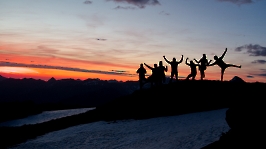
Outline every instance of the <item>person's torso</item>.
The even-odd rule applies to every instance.
[[[178,67],[178,62],[171,62],[171,70],[173,71],[177,71]]]
[[[140,74],[138,75],[145,74],[146,73],[146,69],[142,68],[139,68],[137,72]]]
[[[219,58],[216,62],[217,65],[221,67],[224,67],[226,65],[224,61],[223,60]]]
[[[197,72],[196,67],[198,67],[194,64],[192,64],[190,65],[191,69],[192,74],[193,73]]]
[[[201,59],[200,62],[202,66],[206,66],[208,63],[207,59]]]

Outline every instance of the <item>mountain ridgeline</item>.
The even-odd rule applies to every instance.
[[[113,80],[108,81],[96,79],[78,80],[70,79],[66,79],[56,80],[53,78],[47,81],[41,80],[36,80],[31,78],[17,79],[11,78],[7,78],[0,76],[0,122],[3,121],[12,119],[19,118],[49,110],[55,110],[75,108],[82,108],[95,107],[112,100],[123,95],[130,94],[138,88],[138,83],[133,81],[121,82]]]

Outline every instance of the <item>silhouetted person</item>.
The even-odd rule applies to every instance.
[[[223,61],[223,57],[224,57],[227,51],[227,48],[226,48],[223,54],[218,58],[215,54],[214,59],[216,61],[208,66],[218,65],[221,69],[221,81],[223,81],[223,76],[226,68],[230,67],[234,67],[241,68],[241,65],[228,64]]]
[[[172,61],[169,61],[164,55],[163,57],[167,63],[171,65],[171,75],[169,83],[171,83],[173,79],[174,75],[176,78],[176,82],[178,79],[178,66],[183,60],[183,54],[180,60],[180,61],[177,62],[175,56]]]
[[[158,85],[159,79],[160,79],[159,76],[159,72],[158,65],[156,64],[154,64],[154,67],[152,67],[148,65],[145,63],[143,64],[148,67],[148,68],[152,70],[152,74],[147,78],[147,81],[151,83],[151,86],[155,85],[153,84]]]
[[[189,80],[189,78],[192,78],[192,80],[195,80],[196,74],[197,76],[197,71],[196,67],[201,65],[197,64],[195,64],[191,59],[190,63],[187,62],[188,58],[186,58],[186,65],[190,66],[191,69],[191,73],[186,77],[186,80]]]
[[[159,61],[159,67],[158,65],[159,73],[160,76],[159,76],[161,79],[159,83],[162,84],[160,83],[165,83],[166,77],[165,72],[169,71],[168,70],[168,67],[167,66],[163,66],[163,62],[161,61]]]
[[[147,73],[146,69],[144,68],[142,63],[141,62],[140,66],[136,72],[139,74],[139,82],[140,88],[141,90],[144,84],[145,84],[146,80],[145,74]]]
[[[207,54],[203,54],[202,58],[198,61],[195,59],[194,60],[199,64],[200,62],[199,70],[201,75],[201,79],[202,81],[204,77],[205,79],[205,70],[206,70],[208,65],[209,65],[212,60],[211,60],[208,62],[206,55]]]

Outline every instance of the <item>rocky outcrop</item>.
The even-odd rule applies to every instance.
[[[248,149],[255,148],[266,148],[265,140],[264,136],[266,132],[265,130],[266,125],[265,121],[266,113],[265,102],[262,98],[263,98],[263,91],[266,86],[262,84],[258,84],[254,83],[259,86],[252,86],[255,88],[250,88],[249,93],[250,95],[245,98],[238,99],[226,112],[226,116],[225,119],[227,123],[230,128],[228,132],[221,134],[220,139],[202,148],[203,149],[223,149],[250,148]],[[242,94],[240,91],[238,94]]]
[[[234,82],[245,83],[245,81],[241,78],[237,76],[235,76],[229,81]]]

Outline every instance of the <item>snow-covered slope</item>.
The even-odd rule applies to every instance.
[[[230,130],[225,120],[225,113],[227,109],[218,110],[188,114],[176,116],[162,117],[140,120],[125,120],[113,122],[108,122],[102,121],[80,125],[57,131],[49,133],[11,148],[12,149],[46,149],[50,148],[63,149],[113,149],[198,149],[219,139],[221,133]]]

